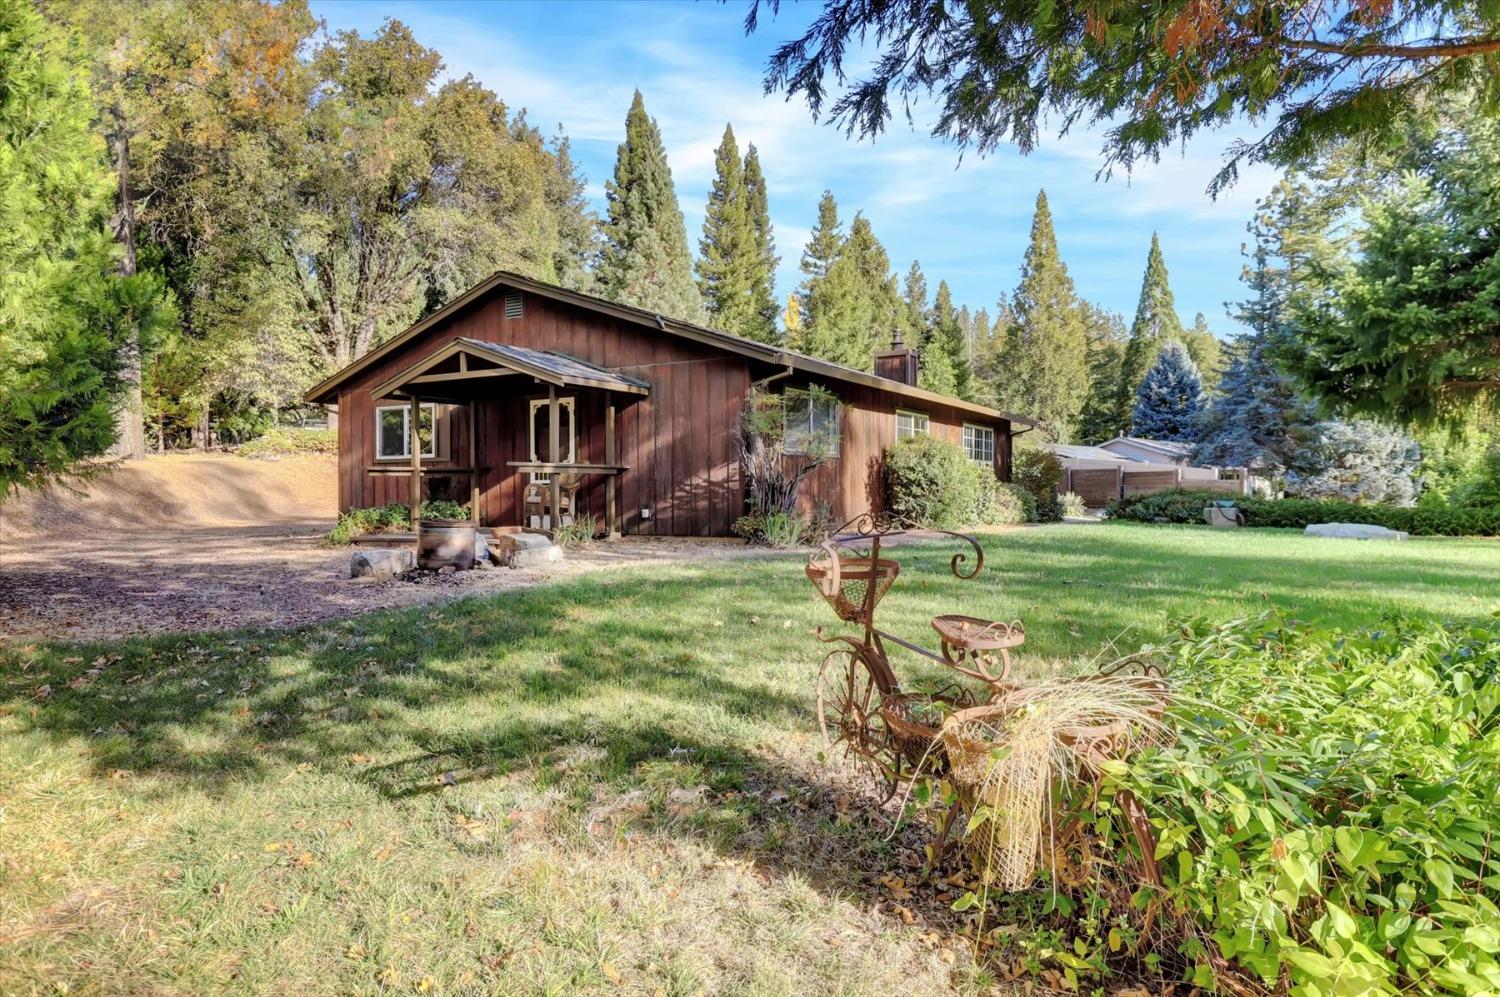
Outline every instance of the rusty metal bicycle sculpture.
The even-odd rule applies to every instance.
[[[867,512],[843,525],[811,556],[805,572],[841,620],[862,626],[862,636],[818,633],[822,642],[844,644],[824,657],[818,680],[818,717],[825,744],[831,755],[841,750],[884,785],[883,803],[925,764],[930,771],[943,765],[942,751],[933,751],[945,715],[976,705],[971,692],[956,683],[932,693],[904,691],[891,665],[886,643],[895,644],[988,685],[991,696],[1009,686],[1010,650],[1024,643],[1024,630],[1020,622],[1002,623],[959,615],[939,616],[930,621],[941,642],[937,652],[875,627],[875,609],[899,576],[900,562],[882,555],[882,542],[912,529],[911,523]],[[955,577],[966,580],[976,577],[984,566],[984,551],[974,536],[948,531],[933,531],[964,541],[972,548],[975,563],[967,569],[968,553],[953,555],[949,567]]]
[[[1011,651],[1025,642],[1022,622],[1001,623],[963,615],[941,615],[930,621],[940,640],[940,650],[930,650],[875,626],[875,610],[901,573],[898,561],[881,555],[883,541],[911,530],[911,523],[866,513],[845,524],[813,553],[805,569],[807,576],[840,619],[863,627],[863,635],[817,633],[821,642],[842,644],[824,657],[818,677],[818,719],[829,755],[841,751],[882,785],[881,804],[888,802],[905,783],[921,774],[948,778],[955,757],[990,756],[994,741],[977,741],[963,732],[972,723],[1004,724],[1038,689],[1011,681]],[[1148,654],[1133,654],[1100,667],[1096,673],[1069,682],[1119,682],[1120,693],[1145,701],[1148,714],[1159,720],[1167,705],[1167,690],[1159,664]],[[1065,729],[1060,738],[1080,759],[1080,775],[1096,783],[1104,759],[1120,756],[1128,746],[1128,723],[1111,721]],[[886,643],[895,644],[984,684],[984,702],[956,682],[933,692],[904,691],[892,667]],[[1115,794],[1139,845],[1142,879],[1160,884],[1154,858],[1155,837],[1144,812],[1127,789]],[[941,858],[949,830],[960,810],[978,807],[975,785],[964,785],[938,826],[931,862]],[[973,580],[984,567],[984,551],[974,536],[937,529],[970,545],[976,560],[967,571],[968,554],[960,552],[949,561],[954,577]],[[1081,835],[1082,822],[1076,821],[1052,840],[1054,856]]]

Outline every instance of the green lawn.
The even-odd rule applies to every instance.
[[[812,705],[819,648],[810,629],[835,622],[804,579],[799,556],[585,576],[552,586],[295,631],[0,650],[0,991],[577,992],[926,993],[983,989],[995,979],[969,957],[945,885],[914,882],[921,829],[891,830],[843,772],[820,766]],[[1008,531],[987,536],[987,569],[973,583],[946,575],[947,546],[902,550],[903,575],[882,608],[887,627],[926,643],[928,616],[953,611],[1027,622],[1024,669],[1035,674],[1085,666],[1107,639],[1135,647],[1180,617],[1230,617],[1278,604],[1308,618],[1357,627],[1390,610],[1467,619],[1500,611],[1500,542],[1420,539],[1400,544],[1305,539],[1298,534],[1115,524]],[[896,663],[903,676],[936,675],[907,655]]]

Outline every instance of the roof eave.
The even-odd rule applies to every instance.
[[[306,392],[303,398],[310,403],[325,403],[336,400],[334,389],[351,375],[488,294],[495,286],[506,285],[554,301],[570,304],[671,333],[756,360],[858,384],[932,404],[942,405],[985,418],[1000,420],[1035,428],[1038,424],[1031,419],[906,384],[779,347],[670,318],[635,307],[543,283],[513,272],[499,271],[379,347],[360,357]]]

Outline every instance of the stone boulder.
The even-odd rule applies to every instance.
[[[546,535],[537,533],[507,533],[494,536],[489,540],[490,554],[495,563],[516,568],[539,568],[558,562],[562,559],[562,549],[553,543]]]
[[[1311,524],[1305,527],[1305,535],[1325,537],[1382,540],[1407,540],[1409,535],[1405,532],[1392,530],[1382,526],[1367,524],[1343,523],[1327,523],[1325,524]]]
[[[350,565],[350,577],[380,580],[392,578],[414,569],[416,565],[415,550],[408,547],[372,548],[356,550],[351,556]]]

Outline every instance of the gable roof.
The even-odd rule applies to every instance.
[[[373,397],[377,400],[403,391],[415,382],[431,389],[435,381],[450,384],[470,383],[498,375],[521,374],[551,385],[602,389],[636,395],[650,394],[649,382],[596,366],[566,354],[478,340],[466,337],[456,337],[445,346],[424,356],[371,389]],[[432,375],[427,372],[460,354],[491,366]]]
[[[1101,444],[1100,447],[1107,449],[1111,444],[1122,443],[1135,446],[1170,457],[1185,457],[1190,456],[1194,448],[1193,444],[1174,441],[1165,441],[1127,436],[1120,436]]]
[[[756,360],[823,378],[885,391],[916,401],[948,406],[973,415],[1035,427],[1034,420],[895,381],[791,350],[674,319],[642,309],[536,280],[502,269],[389,340],[360,357],[304,393],[305,400],[312,403],[333,401],[340,385],[381,358],[465,308],[493,294],[499,287],[509,287],[547,299],[579,307]]]
[[[1098,446],[1050,443],[1045,445],[1044,449],[1060,458],[1071,459],[1085,459],[1100,460],[1118,463],[1133,463],[1130,459]]]

